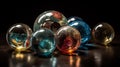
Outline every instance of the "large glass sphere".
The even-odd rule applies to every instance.
[[[36,55],[41,56],[46,56],[44,57],[50,56],[55,49],[56,48],[56,44],[54,34],[52,31],[46,28],[42,28],[33,33],[31,40],[32,47],[34,51],[35,53],[36,51]]]
[[[61,13],[57,11],[53,10],[48,10],[50,11],[46,11],[40,14],[36,19],[34,23],[33,30],[34,32],[40,29],[41,28],[46,28],[50,29],[54,32],[55,32],[62,26],[66,25],[67,21],[66,17]]]
[[[79,40],[81,40],[81,36],[79,31],[72,27],[68,26],[64,26],[59,29],[58,30],[56,33],[57,44],[57,48],[64,54],[66,54],[70,55],[76,50],[77,50],[80,45],[81,41]]]
[[[115,35],[114,29],[113,28],[110,24],[103,22],[102,22],[98,24],[93,28],[92,33],[92,34],[94,41],[95,42],[101,44],[108,45],[113,39]]]
[[[80,32],[81,36],[81,44],[85,44],[86,43],[90,40],[91,36],[91,29],[87,23],[80,18],[78,17],[73,16],[75,17],[72,17],[68,18],[68,25],[74,27],[75,28]]]
[[[24,51],[32,46],[30,44],[30,39],[32,35],[32,31],[30,27],[27,25],[22,23],[18,23],[13,25],[12,25],[7,32],[6,37],[7,41],[11,48],[13,48],[15,50],[21,52],[19,51]]]

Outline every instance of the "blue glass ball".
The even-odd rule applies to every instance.
[[[86,43],[90,40],[91,36],[91,29],[88,24],[84,21],[82,21],[84,20],[78,17],[71,17],[69,18],[68,19],[68,25],[73,27],[77,29],[81,34],[81,44],[85,44]]]
[[[53,51],[54,51],[56,47],[54,33],[52,31],[46,28],[42,28],[33,33],[31,40],[32,47],[34,51],[35,51],[38,56],[50,56]]]
[[[30,39],[32,35],[32,29],[27,25],[22,23],[18,23],[13,25],[8,29],[6,36],[7,43],[11,46],[10,47],[14,49],[14,50],[19,52],[24,51],[31,47],[30,43]]]

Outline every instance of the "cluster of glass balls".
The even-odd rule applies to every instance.
[[[7,41],[11,48],[18,52],[25,51],[29,48],[32,48],[35,53],[40,56],[47,56],[51,55],[54,51],[56,49],[58,49],[62,54],[66,54],[70,55],[79,48],[83,45],[83,46],[87,43],[88,43],[92,36],[94,40],[94,42],[101,44],[107,45],[108,44],[113,40],[114,36],[115,35],[114,30],[110,24],[104,22],[102,23],[97,24],[91,31],[91,29],[87,23],[81,18],[76,16],[71,17],[67,19],[63,14],[57,11],[53,10],[48,10],[50,11],[46,11],[40,14],[36,19],[33,26],[33,32],[32,29],[26,24],[22,23],[18,23],[11,26],[8,30],[6,36]],[[92,31],[92,35],[91,33]]]

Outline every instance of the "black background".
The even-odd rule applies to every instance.
[[[119,7],[120,5],[115,2],[110,1],[108,2],[100,2],[102,1],[94,2],[85,2],[73,0],[69,1],[56,1],[58,0],[54,1],[52,0],[50,1],[45,0],[43,1],[37,1],[39,2],[35,1],[31,2],[32,1],[24,2],[16,1],[15,3],[15,1],[11,3],[12,2],[1,2],[0,9],[0,35],[4,37],[6,34],[6,33],[10,26],[16,23],[24,23],[28,25],[33,29],[33,26],[34,22],[38,15],[45,11],[50,10],[54,10],[58,11],[62,13],[68,18],[71,16],[76,16],[80,17],[90,25],[91,29],[98,23],[101,22],[106,22],[113,26],[114,30],[115,28],[115,33],[118,34],[119,34],[120,30],[119,32],[119,21],[120,23],[119,16],[120,16],[119,13],[120,12]]]

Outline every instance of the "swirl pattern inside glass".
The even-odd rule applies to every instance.
[[[15,49],[17,51],[23,51],[27,49],[31,46],[30,43],[30,39],[32,35],[32,31],[30,27],[27,25],[22,23],[19,23],[12,25],[9,29],[6,35],[6,37],[7,41],[10,46],[11,47]]]
[[[57,48],[64,54],[70,54],[76,50],[77,50],[80,45],[81,41],[80,42],[81,37],[79,31],[72,27],[68,26],[64,26],[62,27],[56,32],[57,44]]]
[[[48,56],[53,52],[56,47],[54,33],[52,31],[46,28],[42,28],[33,33],[33,35],[31,39],[32,49],[33,47],[33,49],[36,53],[37,54],[40,56]]]

